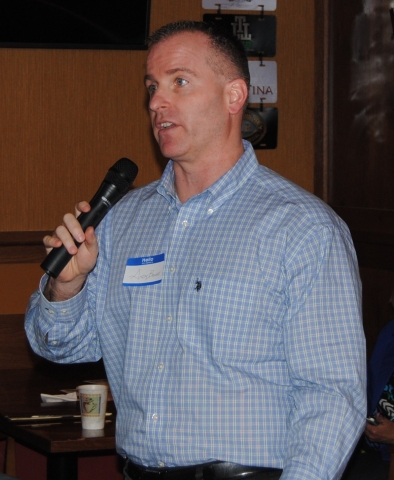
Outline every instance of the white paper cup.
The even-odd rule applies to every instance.
[[[96,385],[90,384],[88,385],[82,385],[77,387],[79,398],[81,414],[82,426],[83,430],[90,430],[103,429],[105,424],[108,389],[107,385]]]

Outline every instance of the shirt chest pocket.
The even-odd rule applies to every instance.
[[[183,347],[195,352],[197,356],[201,351],[215,361],[239,364],[240,362],[265,361],[269,357],[278,355],[276,349],[282,341],[280,321],[284,313],[284,305],[282,297],[275,293],[264,284],[253,279],[249,281],[216,277],[207,279],[200,278],[192,280],[183,290],[178,307],[177,322],[177,331],[179,340]]]

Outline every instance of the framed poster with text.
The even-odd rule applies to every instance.
[[[220,9],[227,10],[262,10],[262,3],[264,6],[264,11],[272,11],[276,10],[276,0],[266,0],[263,2],[260,0],[202,0],[202,5],[204,9],[217,10],[220,3]]]
[[[220,14],[204,14],[203,17],[204,22],[217,24],[238,38],[243,43],[247,56],[253,56],[274,57],[276,53],[276,15],[264,15],[262,18],[260,15],[226,14]]]

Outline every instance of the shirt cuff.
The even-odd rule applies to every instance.
[[[72,323],[74,320],[82,310],[86,299],[86,294],[87,290],[86,283],[78,294],[67,300],[55,302],[49,301],[44,295],[44,290],[49,277],[45,274],[41,279],[39,283],[41,324],[47,336],[49,331],[55,324]]]

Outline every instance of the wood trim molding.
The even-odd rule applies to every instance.
[[[0,232],[0,264],[27,263],[41,263],[45,256],[45,250],[43,246],[42,238],[50,232],[48,231],[19,231],[17,232]]]

